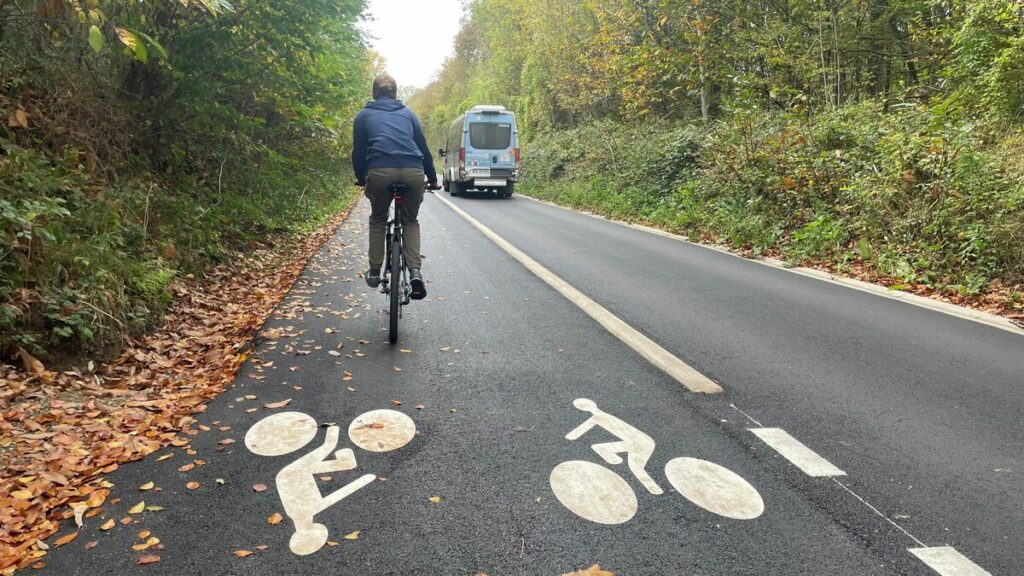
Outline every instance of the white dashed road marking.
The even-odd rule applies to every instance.
[[[811,477],[844,476],[845,472],[838,468],[797,440],[785,431],[779,428],[754,428],[748,429],[781,455]]]
[[[620,319],[596,302],[557,276],[500,236],[441,195],[434,195],[441,201],[521,264],[572,302],[611,333],[637,352],[651,363],[675,379],[692,392],[707,393],[718,393],[723,390],[720,386]]]
[[[913,548],[908,550],[936,572],[942,576],[992,576],[989,572],[980,567],[951,547]]]

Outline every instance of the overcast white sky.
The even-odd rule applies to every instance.
[[[386,59],[388,72],[397,80],[400,89],[411,86],[422,87],[428,84],[436,72],[440,70],[445,58],[451,55],[454,37],[458,31],[462,12],[462,0],[369,0],[368,12],[372,20],[366,22],[365,27],[370,34],[373,47]]]

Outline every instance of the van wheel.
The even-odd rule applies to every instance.
[[[509,198],[513,195],[514,191],[514,182],[508,182],[506,186],[502,191],[501,196],[505,198]]]

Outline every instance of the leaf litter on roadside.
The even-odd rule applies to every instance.
[[[0,575],[38,563],[50,547],[43,541],[58,532],[61,521],[75,518],[74,504],[87,503],[86,517],[101,509],[110,486],[105,478],[122,464],[142,458],[165,446],[187,447],[197,424],[194,416],[205,411],[207,403],[224,390],[250,354],[247,345],[302,272],[307,262],[348,215],[344,212],[313,234],[274,246],[259,248],[208,271],[201,281],[189,276],[172,285],[173,299],[165,314],[163,327],[129,344],[117,358],[100,367],[90,362],[86,370],[72,369],[56,373],[25,351],[18,352],[22,368],[0,364],[0,454]],[[159,555],[141,555],[139,565],[160,562]],[[139,503],[129,514],[163,509]],[[267,341],[286,336],[271,329],[262,334]],[[106,520],[100,527],[110,531],[113,519]],[[130,515],[121,522],[132,523]]]

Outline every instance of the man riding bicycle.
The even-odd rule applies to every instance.
[[[355,118],[353,129],[353,145],[352,160],[357,185],[364,186],[364,192],[371,204],[371,214],[369,218],[369,268],[365,275],[366,284],[375,288],[381,284],[380,270],[384,260],[386,227],[392,196],[388,186],[398,183],[404,184],[408,190],[400,207],[403,225],[404,251],[409,271],[412,299],[423,299],[426,295],[425,284],[421,273],[420,230],[417,218],[425,187],[425,175],[431,190],[439,189],[434,164],[417,116],[397,99],[397,83],[390,75],[382,74],[374,79],[372,89],[373,101],[367,103]]]

